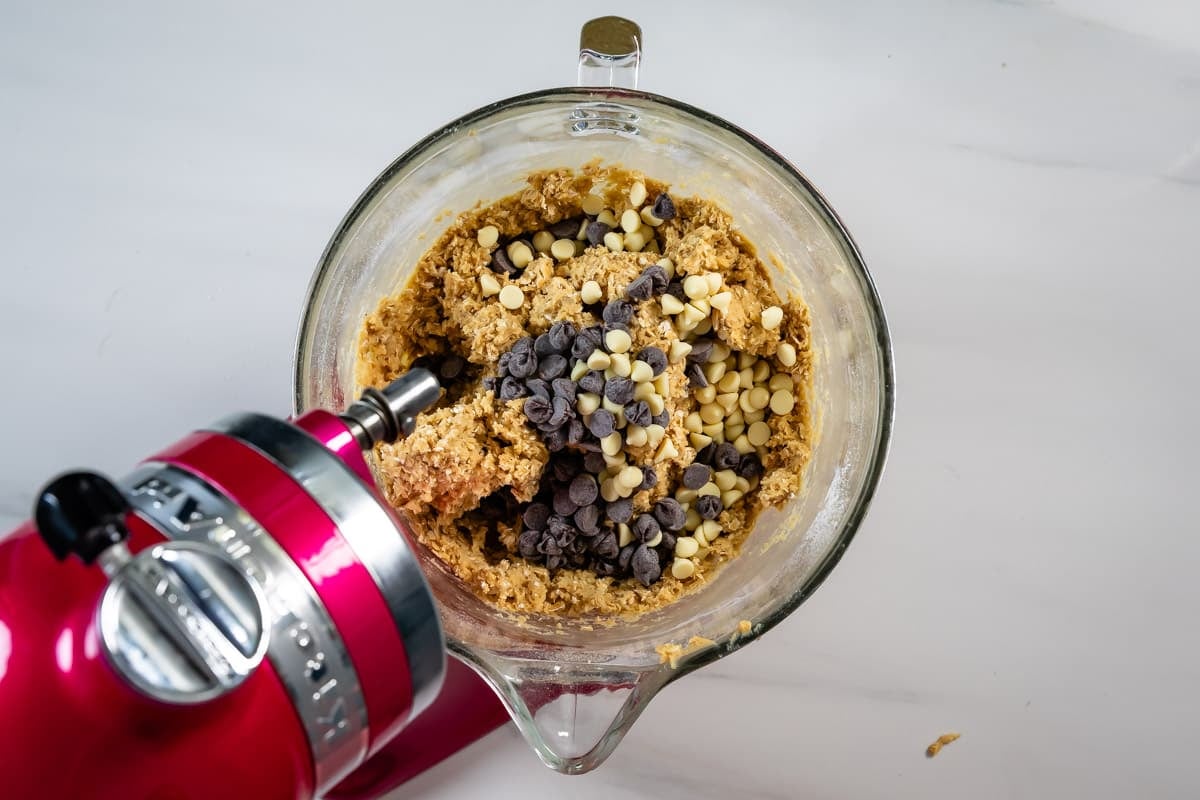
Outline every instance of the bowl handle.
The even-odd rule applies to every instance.
[[[636,22],[617,16],[606,16],[587,21],[581,28],[578,66],[577,85],[584,87],[611,87],[629,89],[637,89],[642,48],[642,31]]]

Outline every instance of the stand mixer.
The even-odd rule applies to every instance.
[[[228,417],[161,450],[116,484],[92,472],[71,472],[55,479],[39,493],[33,519],[0,541],[0,762],[5,798],[265,798],[358,797],[365,787],[397,784],[508,719],[492,691],[457,661],[449,670],[437,609],[400,523],[374,488],[362,451],[412,432],[415,415],[438,399],[441,389],[430,373],[413,369],[382,390],[368,390],[341,415],[316,410],[289,421],[253,413]],[[410,737],[397,735],[422,711]]]

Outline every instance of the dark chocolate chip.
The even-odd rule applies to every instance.
[[[553,224],[548,227],[549,232],[554,235],[556,239],[569,239],[574,240],[578,234],[582,218],[580,217],[561,220]]]
[[[572,345],[571,352],[572,356],[578,360],[586,360],[594,350],[600,347],[603,339],[603,329],[599,326],[592,326],[579,331]]]
[[[572,403],[565,398],[561,397],[555,397],[552,401],[552,408],[553,412],[547,424],[556,428],[560,428],[575,416],[575,409]]]
[[[542,533],[537,548],[538,552],[548,556],[561,555],[563,549],[556,540],[553,534],[549,530]]]
[[[624,300],[617,299],[610,302],[603,309],[602,317],[605,323],[620,324],[628,324],[632,318],[634,309],[630,303]]]
[[[605,396],[612,402],[622,406],[632,402],[636,386],[633,381],[627,378],[619,377],[614,377],[606,381],[605,392]]]
[[[441,363],[438,374],[445,380],[453,380],[459,377],[465,369],[466,363],[465,359],[455,354],[451,354]]]
[[[633,555],[639,545],[631,543],[620,550],[617,560],[617,566],[621,571],[625,571],[629,569],[630,563]]]
[[[716,450],[716,444],[709,444],[697,452],[695,460],[696,463],[706,464],[711,466]]]
[[[588,224],[586,232],[588,242],[592,245],[602,245],[605,235],[612,231],[612,227],[602,222],[593,220]]]
[[[677,540],[677,536],[671,532],[663,531],[661,541],[658,549],[661,558],[667,559],[673,557],[673,553]]]
[[[508,367],[511,376],[522,379],[531,377],[536,373],[538,366],[538,359],[533,350],[531,339],[530,346],[518,350],[515,345],[510,352],[511,356]]]
[[[509,258],[504,247],[498,247],[493,251],[491,261],[489,266],[495,272],[501,274],[510,276],[519,274],[520,270],[515,266]]]
[[[635,578],[645,586],[649,587],[661,577],[661,568],[658,554],[644,544],[637,548],[631,559],[630,566]]]
[[[656,470],[651,466],[642,466],[643,479],[637,491],[645,491],[654,488],[658,482],[658,476]]]
[[[553,495],[553,507],[556,514],[567,516],[574,514],[579,508],[579,504],[574,502],[568,489],[564,487],[556,490]]]
[[[706,520],[715,520],[723,510],[723,504],[719,496],[712,495],[704,495],[697,498],[696,505],[697,511],[701,517]]]
[[[637,359],[646,363],[651,367],[653,376],[657,377],[664,372],[668,364],[668,359],[664,352],[658,347],[651,346],[643,349],[637,354]]]
[[[681,481],[685,488],[693,490],[698,490],[710,481],[711,477],[711,470],[708,466],[698,463],[693,463],[686,468],[683,472]]]
[[[599,506],[592,504],[585,504],[575,512],[573,519],[576,526],[584,535],[594,534],[599,531],[600,510]]]
[[[595,503],[598,496],[598,487],[595,479],[591,474],[577,474],[572,480],[569,487],[569,494],[572,501],[579,507],[587,506]]]
[[[670,417],[670,413],[665,409],[661,412],[653,416],[652,423],[659,425],[664,428],[669,427]]]
[[[600,395],[604,394],[605,380],[604,372],[597,370],[592,370],[580,378],[579,386],[583,391]]]
[[[550,354],[541,359],[538,366],[538,375],[544,380],[549,381],[560,377],[566,373],[568,368],[567,359],[561,355],[557,354]]]
[[[648,276],[651,280],[653,289],[652,293],[657,296],[665,293],[669,284],[670,280],[665,269],[661,266],[656,264],[650,266],[642,273],[643,277]]]
[[[519,379],[510,376],[503,379],[500,386],[499,399],[503,401],[507,401],[520,398],[526,396],[527,391],[525,386]]]
[[[523,409],[526,417],[536,425],[541,425],[549,421],[553,412],[551,402],[547,399],[536,395],[527,399],[524,404]]]
[[[631,526],[632,531],[641,541],[646,542],[650,541],[661,532],[661,526],[652,514],[646,513],[640,515],[636,518]]]
[[[548,337],[554,352],[565,355],[570,350],[576,335],[576,329],[573,323],[565,321],[560,321],[552,324],[551,328],[544,335]]]
[[[665,293],[674,297],[681,302],[686,304],[689,300],[683,288],[681,281],[676,279],[669,282]]]
[[[508,371],[509,363],[511,359],[511,353],[507,352],[502,353],[497,361],[498,373],[500,377],[505,377],[509,374]]]
[[[693,347],[686,357],[688,361],[702,364],[707,363],[713,347],[713,340],[709,339],[699,339],[691,343]]]
[[[737,475],[748,480],[759,477],[763,474],[763,467],[760,459],[757,453],[749,453],[741,458],[740,463],[734,468]]]
[[[549,452],[559,452],[565,448],[567,436],[566,431],[561,428],[543,432],[541,437]]]
[[[575,445],[579,445],[584,441],[586,433],[585,427],[582,421],[578,419],[571,419],[566,428],[568,444]]]
[[[547,556],[546,563],[547,569],[552,575],[559,569],[564,567],[568,564],[566,557],[561,555],[553,556]]]
[[[741,455],[733,445],[729,443],[722,443],[717,446],[713,458],[712,466],[716,470],[736,469],[741,457]]]
[[[577,384],[568,378],[559,377],[552,380],[551,385],[553,396],[566,398],[569,402],[574,403],[577,397]]]
[[[556,481],[563,484],[567,484],[580,473],[581,466],[578,460],[572,457],[567,456],[552,460],[550,467],[550,471]]]
[[[632,518],[632,500],[629,498],[621,498],[616,501],[607,504],[606,511],[606,515],[608,519],[615,523],[626,523]]]
[[[652,423],[652,415],[646,401],[636,401],[627,404],[623,407],[627,423],[644,427]]]
[[[590,567],[598,577],[612,577],[617,571],[617,565],[611,561],[596,560]]]
[[[584,454],[584,468],[589,472],[593,474],[598,474],[604,471],[607,467],[607,463],[605,460],[602,452],[589,452]]]
[[[600,408],[593,413],[589,422],[588,427],[591,433],[598,438],[603,438],[614,432],[615,428],[615,418],[613,414],[606,409]]]
[[[483,379],[482,385],[485,391],[490,391],[495,392],[498,387],[498,378],[490,376]]]
[[[597,537],[592,549],[598,557],[609,559],[617,557],[620,551],[617,533],[609,531]]]
[[[523,531],[520,535],[518,541],[518,551],[521,556],[528,559],[535,559],[539,554],[539,545],[543,534],[542,530],[529,528]]]
[[[673,532],[684,529],[686,519],[686,515],[680,503],[673,498],[665,497],[656,502],[653,508],[654,516],[665,530]]]
[[[547,524],[551,511],[547,504],[536,502],[529,505],[524,512],[522,517],[524,525],[529,529],[538,530],[544,530]]]
[[[675,218],[677,212],[674,203],[668,194],[664,192],[658,195],[653,204],[651,210],[651,214],[658,219],[665,221]]]
[[[549,384],[545,381],[538,378],[532,378],[525,381],[526,388],[530,395],[540,397],[544,399],[549,400],[551,396]]]
[[[708,381],[699,363],[689,363],[686,368],[685,372],[690,384],[693,388],[702,389],[708,386]]]
[[[546,356],[556,352],[552,345],[548,334],[544,333],[536,337],[534,347],[535,353],[540,357]]]
[[[653,295],[653,283],[651,278],[647,275],[643,273],[627,285],[626,290],[626,296],[631,300],[638,302],[642,302],[647,300]]]

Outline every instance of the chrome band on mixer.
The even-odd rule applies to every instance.
[[[175,466],[152,463],[143,465],[121,482],[135,511],[169,539],[210,545],[226,555],[261,587],[271,613],[270,640],[267,656],[293,701],[311,748],[317,790],[328,789],[364,761],[368,746],[367,710],[359,681],[344,644],[328,612],[302,572],[275,541],[250,515],[196,476]]]
[[[445,648],[439,616],[430,590],[415,555],[392,518],[379,504],[379,499],[351,470],[311,436],[290,424],[267,416],[247,413],[227,417],[207,430],[227,435],[259,451],[292,477],[325,511],[373,579],[383,597],[401,637],[408,661],[413,695],[411,716],[416,716],[431,703],[439,691],[446,667]]]

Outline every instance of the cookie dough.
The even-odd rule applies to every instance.
[[[476,595],[501,610],[519,613],[608,616],[635,615],[662,606],[703,585],[736,554],[763,508],[782,505],[799,489],[810,452],[812,401],[808,310],[800,297],[779,297],[763,264],[725,211],[703,198],[672,197],[663,183],[619,167],[591,164],[577,171],[557,169],[531,175],[523,192],[461,214],[418,262],[406,288],[383,301],[362,325],[355,376],[362,386],[382,386],[416,364],[441,371],[447,391],[438,407],[420,417],[414,435],[376,450],[376,474],[388,500],[405,513],[421,542]],[[720,477],[726,506],[709,497],[704,510],[719,512],[711,524],[677,530],[652,541],[662,574],[648,583],[616,567],[617,557],[585,555],[596,568],[564,566],[565,555],[521,556],[522,515],[539,496],[546,502],[562,458],[582,459],[574,444],[535,426],[525,409],[530,378],[508,385],[513,354],[556,324],[571,331],[624,329],[629,340],[602,341],[594,356],[611,383],[635,356],[653,347],[672,358],[650,384],[663,409],[661,430],[630,423],[617,405],[622,440],[619,459],[652,473],[630,497],[634,515],[650,516],[663,498],[683,497],[691,515],[701,498],[684,486],[684,471],[699,459],[709,463],[725,432],[762,468],[748,480],[713,467],[708,487]],[[638,302],[645,284],[630,286],[658,265],[665,265],[672,287]],[[613,501],[624,491],[618,462],[593,477]],[[634,306],[629,322],[606,326],[603,308],[621,299]],[[704,339],[717,347],[713,363],[691,361],[683,351]],[[740,372],[748,382],[729,410],[737,380],[718,381],[730,372]],[[595,417],[571,406],[576,436]],[[640,546],[635,533],[620,530],[620,550]],[[567,351],[567,378],[579,379],[579,360]],[[699,387],[705,370],[718,376],[710,392]],[[693,308],[680,314],[670,292]],[[724,395],[722,417],[714,409],[718,390]],[[705,315],[693,324],[696,307]]]

